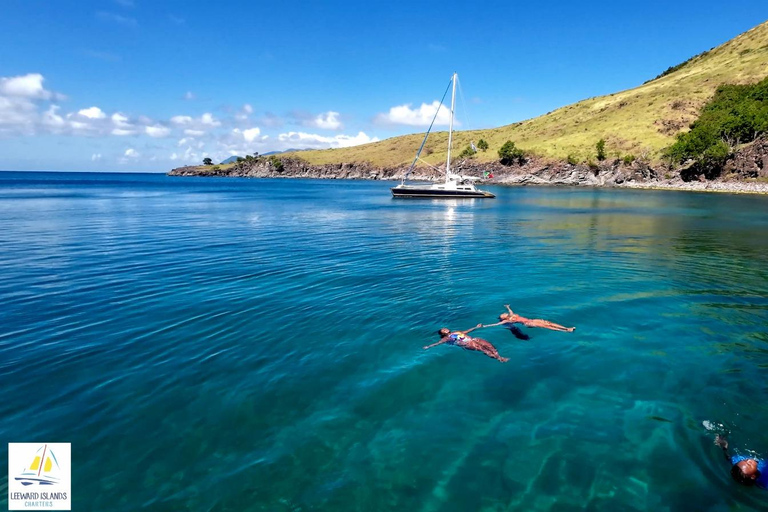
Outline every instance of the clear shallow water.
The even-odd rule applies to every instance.
[[[0,460],[7,456],[7,442],[72,442],[74,510],[391,510],[406,511],[499,510],[762,510],[768,502],[768,491],[737,488],[702,421],[720,422],[730,428],[733,448],[768,454],[768,198],[667,192],[544,188],[498,188],[496,201],[394,201],[385,183],[173,178],[152,175],[0,173],[0,387]],[[503,365],[480,354],[445,346],[423,351],[441,325],[462,329],[495,320],[507,302],[520,314],[578,326],[573,334],[525,328],[532,340],[518,341],[501,328],[480,331],[511,361]],[[5,507],[7,482],[3,479],[0,499]]]

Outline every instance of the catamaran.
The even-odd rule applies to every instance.
[[[455,72],[451,77],[452,94],[449,125],[448,150],[446,162],[445,181],[428,184],[407,185],[405,181],[415,166],[425,145],[427,138],[442,105],[442,100],[412,164],[408,171],[403,177],[400,184],[390,189],[394,198],[492,198],[496,196],[489,192],[477,189],[472,182],[480,178],[462,176],[451,172],[451,153],[456,91],[457,74]]]

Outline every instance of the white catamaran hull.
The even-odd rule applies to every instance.
[[[390,188],[394,198],[493,198],[496,196],[489,192],[477,189],[473,186],[465,186],[459,185],[454,187],[450,184],[414,185],[400,185]]]

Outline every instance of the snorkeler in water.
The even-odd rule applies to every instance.
[[[508,358],[501,357],[496,348],[489,342],[483,339],[468,336],[467,334],[482,326],[479,323],[476,327],[463,331],[452,331],[446,328],[442,328],[436,333],[442,338],[438,342],[428,346],[422,347],[426,350],[435,346],[445,343],[458,346],[466,350],[480,351],[488,356],[501,362],[507,362]]]
[[[734,480],[743,485],[749,486],[753,485],[764,489],[768,489],[768,461],[762,459],[758,459],[742,455],[731,455],[728,451],[728,441],[722,436],[716,435],[714,443],[722,449],[725,457],[732,466],[731,471],[731,475]]]
[[[489,327],[502,325],[511,330],[513,335],[520,339],[528,339],[530,338],[514,325],[519,323],[527,327],[533,327],[544,328],[564,332],[573,332],[576,327],[565,327],[547,320],[539,319],[529,319],[516,314],[511,310],[510,305],[506,304],[507,313],[502,313],[499,317],[500,321],[494,324],[482,325],[482,327]]]

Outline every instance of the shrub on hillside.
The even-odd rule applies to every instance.
[[[272,154],[269,158],[269,162],[276,172],[281,173],[284,171],[284,165],[281,159],[273,155]]]
[[[489,148],[489,144],[483,139],[481,139],[478,141],[477,148],[484,152]]]
[[[627,154],[629,155],[625,155],[622,159],[624,165],[628,166],[632,164],[635,161],[636,157],[631,154]]]
[[[605,149],[605,141],[604,139],[600,139],[596,144],[596,156],[598,161],[602,161],[605,160],[606,156]]]
[[[512,141],[508,141],[499,149],[498,153],[501,163],[508,166],[517,163],[521,166],[525,161],[525,153],[522,149],[518,149]]]
[[[703,107],[700,117],[691,125],[689,132],[679,134],[675,142],[665,151],[672,164],[681,164],[694,159],[693,167],[683,176],[703,174],[710,179],[718,176],[723,165],[734,147],[742,143],[751,142],[761,135],[768,132],[768,77],[757,84],[747,85],[723,85],[718,88],[712,100]]]
[[[684,67],[698,57],[702,57],[707,55],[711,50],[709,50],[696,55],[677,65],[671,66],[661,73],[654,78],[643,83],[648,83],[652,81],[663,77],[675,72]]]
[[[476,152],[476,151],[472,149],[472,147],[468,145],[465,148],[459,155],[458,158],[470,158],[474,156]]]

